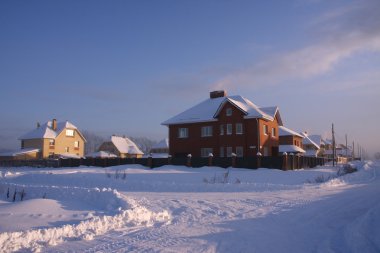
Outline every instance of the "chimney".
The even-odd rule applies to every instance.
[[[55,132],[57,129],[57,121],[58,120],[54,119],[52,121],[52,128]]]
[[[214,91],[210,92],[210,98],[212,99],[222,97],[226,97],[227,95],[227,94],[225,90],[217,90],[219,91]]]

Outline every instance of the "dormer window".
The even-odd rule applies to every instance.
[[[54,147],[55,144],[55,140],[54,139],[50,139],[49,141],[49,145],[50,147]]]
[[[227,108],[226,111],[226,116],[231,116],[232,114],[232,108]]]
[[[66,136],[73,137],[74,137],[74,130],[70,129],[67,129],[66,132]]]

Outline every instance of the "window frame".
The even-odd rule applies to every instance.
[[[189,132],[188,128],[182,127],[183,128],[178,128],[178,138],[183,139],[188,138],[189,136]]]
[[[74,137],[75,135],[75,130],[73,129],[66,129],[66,133],[65,131],[66,135],[66,137]]]
[[[226,116],[229,116],[227,117],[232,116],[232,109],[233,108],[229,107],[227,108],[226,109]]]
[[[232,124],[226,124],[226,135],[232,135],[233,131],[232,126]]]
[[[212,137],[213,135],[213,127],[211,126],[202,126],[201,129],[201,137]]]
[[[241,123],[236,123],[235,128],[235,133],[238,135],[242,135],[243,133],[243,124]],[[241,131],[238,131],[239,130]]]
[[[268,125],[264,124],[263,125],[263,131],[264,135],[268,135]]]

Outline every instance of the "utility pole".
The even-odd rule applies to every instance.
[[[333,167],[335,167],[335,160],[336,156],[335,149],[335,136],[334,129],[334,125],[332,122],[332,141],[333,151],[332,149],[333,155]]]
[[[352,142],[353,145],[352,150],[352,157],[354,161],[355,159],[355,144],[353,140],[353,144]]]
[[[346,158],[348,161],[348,147],[347,138],[347,134],[345,134],[345,139],[346,143],[345,147],[346,151],[345,154],[346,152]]]

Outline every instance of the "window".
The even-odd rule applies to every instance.
[[[227,108],[226,111],[226,116],[231,116],[232,114],[232,108]]]
[[[79,149],[79,141],[75,141],[74,143],[74,147],[75,149]]]
[[[201,136],[203,137],[207,137],[212,136],[212,126],[204,126],[206,127],[202,127],[201,132]]]
[[[272,137],[275,137],[276,135],[276,129],[274,128],[272,128]]]
[[[224,147],[220,147],[220,157],[224,157]]]
[[[227,157],[231,157],[232,155],[232,147],[227,147],[226,150],[226,155]]]
[[[68,153],[69,151],[69,147],[65,147],[65,153]]]
[[[227,135],[231,135],[232,133],[232,124],[227,124],[226,126],[227,130],[226,128],[226,133]]]
[[[179,128],[178,135],[179,138],[187,138],[188,136],[188,128]]]
[[[224,135],[224,125],[220,125],[220,135]]]
[[[268,135],[268,126],[267,125],[263,125],[263,131],[265,135]]]
[[[236,134],[243,134],[243,127],[242,123],[237,123],[236,126]]]
[[[52,147],[55,145],[55,140],[54,139],[50,139],[49,142],[49,146]]]
[[[67,129],[66,132],[66,136],[68,136],[73,137],[74,135],[74,130],[70,129]]]
[[[201,157],[209,157],[209,154],[212,153],[213,153],[213,149],[211,148],[201,148]]]
[[[243,147],[239,146],[237,147],[236,148],[236,153],[237,157],[243,157]]]

